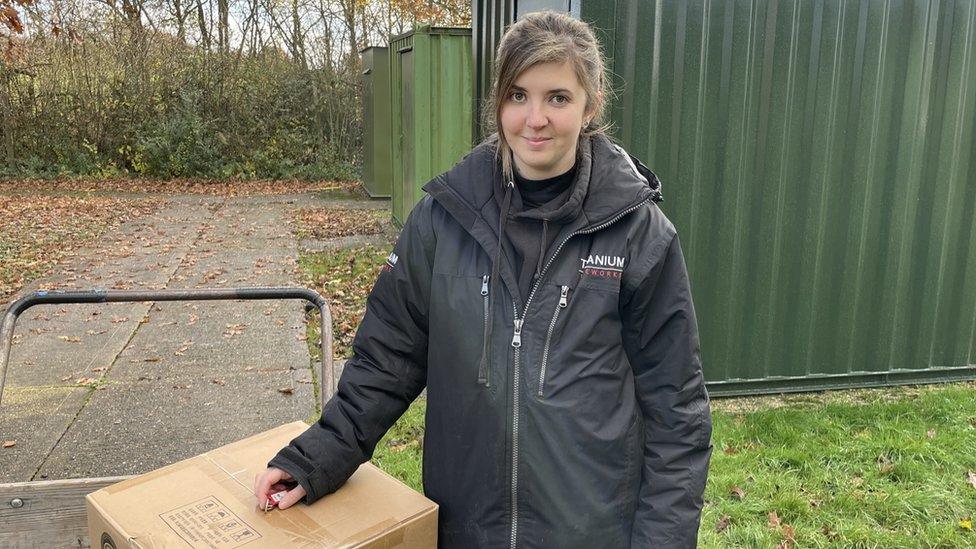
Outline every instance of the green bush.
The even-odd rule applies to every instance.
[[[306,68],[273,50],[251,56],[210,52],[178,42],[165,35],[148,35],[136,42],[106,32],[80,56],[82,45],[46,36],[35,37],[30,50],[39,62],[37,75],[29,76],[0,69],[0,105],[12,106],[0,115],[5,134],[5,154],[0,157],[0,177],[92,177],[137,176],[155,178],[185,177],[351,179],[357,176],[361,142],[361,122],[358,73],[352,66],[339,75],[328,68]]]

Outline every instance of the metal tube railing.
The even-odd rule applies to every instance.
[[[319,309],[321,321],[321,360],[320,364],[321,402],[323,408],[336,389],[333,369],[332,352],[333,339],[331,311],[325,299],[314,290],[296,287],[249,287],[245,288],[232,288],[128,291],[124,290],[42,291],[33,292],[12,303],[7,310],[0,328],[0,403],[2,398],[15,324],[20,314],[36,305],[165,301],[265,300],[290,299],[304,299]]]

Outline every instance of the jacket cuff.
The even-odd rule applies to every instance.
[[[306,494],[302,501],[309,505],[321,498],[337,490],[342,483],[338,483],[323,469],[317,467],[293,447],[289,446],[284,448],[268,463],[268,467],[275,467],[283,470],[290,474],[305,490]]]

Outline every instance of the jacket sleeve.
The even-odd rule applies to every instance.
[[[305,502],[309,504],[339,488],[362,463],[370,459],[379,440],[425,387],[428,333],[428,309],[434,242],[430,219],[430,198],[426,197],[410,214],[391,256],[376,280],[366,302],[366,311],[353,342],[353,357],[346,362],[335,394],[326,405],[319,420],[279,452],[268,464],[289,472],[306,491]]]
[[[650,268],[621,307],[624,345],[634,372],[637,396],[644,420],[645,435],[642,477],[632,536],[632,547],[684,548],[696,546],[708,467],[712,450],[710,408],[699,357],[699,338],[687,271],[677,236],[671,231],[651,246],[649,258]]]

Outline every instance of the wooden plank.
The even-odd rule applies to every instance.
[[[85,499],[87,494],[109,485],[131,478],[131,476],[77,479],[0,484],[0,547],[10,548],[31,547],[60,548],[89,548]],[[23,506],[16,507],[11,503],[18,498]]]

